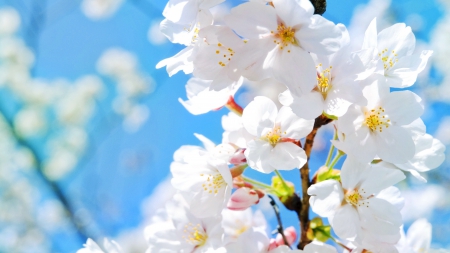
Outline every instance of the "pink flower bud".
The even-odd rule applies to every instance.
[[[272,250],[278,247],[279,246],[275,240],[276,239],[271,238],[270,241],[268,249],[268,251]]]
[[[236,165],[239,165],[247,162],[246,159],[245,154],[244,156],[245,149],[241,149],[243,148],[239,149],[230,157],[229,163]]]
[[[284,234],[286,238],[286,239],[289,244],[290,245],[295,242],[296,238],[297,238],[297,234],[295,228],[291,226],[292,227],[289,227],[284,230]],[[276,244],[279,245],[285,245],[284,241],[281,235],[282,234],[278,234],[276,238]]]
[[[259,200],[258,193],[254,190],[247,188],[243,187],[245,188],[240,188],[235,191],[231,196],[229,201],[227,205],[228,209],[240,211],[245,210],[249,207],[259,202]]]

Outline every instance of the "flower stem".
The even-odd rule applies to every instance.
[[[282,176],[278,170],[275,170],[276,175],[278,176],[281,181],[283,186],[286,191],[290,191],[290,188],[289,187]]]
[[[340,151],[339,150],[329,166],[329,170],[332,170],[333,168],[344,154],[344,153]]]
[[[330,239],[332,239],[335,243],[339,245],[348,251],[350,252],[354,249],[352,249],[348,247],[338,240],[331,236]]]
[[[242,179],[246,182],[263,189],[268,190],[277,194],[278,195],[279,195],[278,191],[277,191],[271,186],[266,184],[253,179],[247,177],[242,175]]]
[[[327,166],[328,167],[331,160],[332,155],[335,149],[335,147],[332,143],[330,147],[330,148],[326,161],[325,166]],[[333,140],[336,140],[337,138],[337,130],[335,130]]]
[[[243,108],[235,102],[235,101],[233,97],[234,96],[230,96],[230,97],[225,106],[231,111],[235,113],[240,116],[242,116],[243,112]]]

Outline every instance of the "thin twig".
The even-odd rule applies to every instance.
[[[284,234],[284,230],[281,219],[280,215],[279,208],[274,199],[272,196],[268,195],[268,196],[271,200],[270,203],[272,206],[274,210],[278,223],[278,229],[277,227],[278,233],[280,233],[286,246],[287,246],[290,248],[291,248],[287,240],[287,239]]]

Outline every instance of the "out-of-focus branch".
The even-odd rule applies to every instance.
[[[13,121],[7,117],[2,107],[0,107],[0,113],[3,117],[9,128],[11,134],[15,139],[19,145],[29,150],[32,156],[35,163],[37,175],[41,178],[54,194],[56,198],[60,201],[63,206],[65,214],[67,215],[77,230],[79,238],[84,242],[89,236],[85,230],[76,219],[74,212],[74,209],[72,205],[65,196],[61,189],[57,183],[47,178],[43,171],[42,161],[41,160],[37,150],[25,139],[19,134],[15,130]]]
[[[26,28],[25,36],[28,47],[32,49],[36,59],[38,58],[39,50],[39,38],[43,28],[46,22],[46,12],[47,0],[40,0],[38,1],[33,1],[30,13],[30,17],[28,25]],[[32,76],[34,74],[35,66],[31,71]]]
[[[326,0],[310,0],[313,5],[315,9],[315,10],[314,14],[323,15],[323,13],[325,13],[327,5],[327,4]]]

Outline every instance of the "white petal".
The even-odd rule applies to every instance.
[[[281,170],[290,170],[295,168],[299,168],[305,164],[307,160],[306,154],[303,149],[293,143],[289,142],[284,142],[280,143],[277,143],[270,154],[268,158],[271,165],[275,168]]]
[[[320,92],[312,91],[305,93],[299,97],[293,95],[293,102],[290,106],[295,114],[299,117],[309,120],[312,120],[316,118],[321,115],[324,110],[325,106],[323,97]]]
[[[313,15],[309,24],[307,25],[302,25],[299,31],[296,32],[295,35],[299,42],[301,47],[310,52],[317,54],[330,54],[338,51],[342,47],[341,43],[342,33],[341,29],[332,22],[319,15]]]
[[[248,2],[240,5],[236,7],[231,10],[231,14],[225,17],[225,23],[234,30],[240,35],[248,39],[259,39],[261,35],[268,34],[272,31],[277,31],[277,18],[276,13],[274,8],[268,5],[264,5],[259,3],[252,2]]]
[[[354,157],[352,156],[348,156],[344,162],[342,166],[341,173],[341,178],[342,186],[344,189],[351,190],[356,189],[356,188],[367,176],[370,167],[368,163],[362,163]]]
[[[431,224],[424,219],[418,219],[420,220],[415,221],[410,227],[407,232],[406,237],[408,244],[413,248],[415,252],[429,252],[432,236],[432,228]]]
[[[423,104],[421,102],[421,98],[414,93],[410,91],[399,91],[390,93],[385,97],[381,99],[380,105],[384,108],[386,113],[393,124],[402,125],[406,125],[411,123],[422,115],[424,108]]]
[[[317,80],[316,81],[317,76],[314,62],[309,54],[301,48],[294,46],[289,46],[281,50],[278,46],[269,53],[264,63],[264,68],[271,68],[273,77],[286,85],[293,95],[300,96],[305,93],[309,92],[315,87]]]
[[[399,234],[399,229],[402,224],[402,218],[399,210],[395,207],[385,200],[376,198],[370,198],[372,199],[365,200],[364,204],[358,207],[358,211],[360,215],[362,227],[368,231],[376,234],[385,235],[383,234],[392,235]]]
[[[415,145],[410,134],[403,128],[391,125],[390,127],[384,129],[383,132],[376,134],[375,143],[376,143],[377,151],[378,156],[383,160],[393,163],[405,163],[414,156],[415,152]]]
[[[333,215],[340,206],[344,198],[343,190],[339,182],[335,180],[327,180],[311,185],[308,189],[307,193],[311,196],[309,201],[312,209],[315,213],[323,217],[328,217]]]
[[[276,122],[281,126],[281,131],[286,133],[283,133],[283,137],[291,138],[297,140],[301,138],[306,137],[312,130],[314,124],[314,120],[307,120],[297,117],[292,111],[291,107],[287,107],[283,106],[280,110],[277,116]]]
[[[352,205],[346,204],[337,210],[335,215],[329,218],[330,225],[331,225],[335,233],[341,238],[347,239],[351,239],[355,237],[361,230],[360,226],[359,216],[357,211]]]
[[[271,129],[274,127],[275,121],[278,111],[277,107],[273,101],[266,97],[259,96],[254,98],[254,100],[248,104],[246,108],[243,110],[242,121],[245,128],[252,135],[260,137],[265,129],[269,128]]]
[[[388,168],[380,166],[375,166],[377,167],[372,167],[367,169],[367,176],[366,180],[362,181],[359,187],[360,190],[364,192],[363,196],[368,197],[373,194],[377,194],[382,190],[387,188],[401,181],[406,178],[404,174],[401,170]]]

